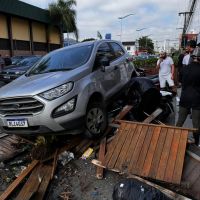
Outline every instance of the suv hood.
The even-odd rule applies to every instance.
[[[82,77],[87,75],[88,71],[87,69],[78,69],[79,73],[77,73],[77,69],[75,70],[63,72],[54,72],[35,75],[26,77],[27,76],[23,75],[17,79],[10,83],[0,88],[0,98],[18,97],[23,96],[33,96],[43,92],[61,85],[70,81],[75,81],[81,79]]]

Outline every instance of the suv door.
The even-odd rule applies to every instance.
[[[116,79],[118,89],[124,86],[129,80],[128,72],[126,66],[126,59],[125,52],[121,46],[118,43],[114,42],[110,42],[111,48],[112,48],[114,53],[115,59],[113,62],[113,66],[114,64],[116,69],[115,72],[115,77],[117,80]]]
[[[113,95],[115,91],[116,83],[117,85],[116,73],[116,69],[112,62],[115,58],[115,57],[112,50],[106,41],[105,43],[101,43],[98,48],[96,54],[95,62],[94,63],[93,70],[95,73],[94,75],[96,80],[100,83],[105,93],[106,98],[107,98]],[[110,65],[105,67],[105,71],[102,70],[102,67],[100,61],[100,60],[105,57],[110,61]]]

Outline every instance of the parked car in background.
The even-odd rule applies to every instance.
[[[107,118],[106,107],[113,98],[126,88],[132,76],[136,73],[132,62],[128,53],[119,42],[110,40],[98,40],[73,45],[53,51],[46,55],[29,70],[23,75],[14,81],[6,85],[0,89],[0,129],[4,132],[11,134],[32,135],[61,134],[75,134],[83,132],[90,137],[98,137],[103,134],[107,126]]]
[[[35,64],[41,57],[42,56],[33,56],[24,59],[20,61],[15,65],[11,65],[7,67],[4,68],[0,74],[0,81],[5,82],[3,83],[8,83],[14,80],[23,74]]]
[[[26,58],[33,57],[35,56],[33,55],[19,55],[11,57],[12,65],[14,65],[18,63],[20,61]]]

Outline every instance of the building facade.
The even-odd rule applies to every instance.
[[[3,56],[7,55],[11,56],[18,55],[32,55],[30,54],[38,55],[42,55],[48,52],[61,47],[62,46],[62,34],[58,26],[52,24],[50,20],[49,13],[48,11],[28,4],[17,0],[0,0],[0,54]]]
[[[136,55],[136,45],[134,41],[125,41],[127,42],[122,42],[123,45],[129,54],[134,55]]]

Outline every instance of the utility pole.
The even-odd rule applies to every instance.
[[[188,26],[187,22],[188,20],[187,21],[188,18],[186,17],[190,15],[194,12],[181,12],[180,11],[179,16],[184,15],[184,22],[182,35],[181,44],[183,44],[184,49],[186,45],[186,38],[185,37]]]

